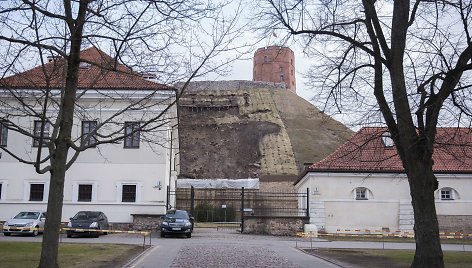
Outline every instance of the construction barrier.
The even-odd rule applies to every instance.
[[[380,237],[378,238],[387,237],[413,238],[415,237],[414,232],[402,231],[399,230],[395,231],[388,231],[388,232],[380,230],[373,230],[351,229],[337,229],[337,233],[317,233],[317,236],[322,236],[327,237],[331,236],[338,237],[354,237],[358,236],[371,237]],[[467,239],[472,238],[472,234],[467,234],[460,232],[440,232],[439,234],[441,239]],[[299,237],[314,237],[313,234],[309,233],[302,232],[298,232],[297,235]]]

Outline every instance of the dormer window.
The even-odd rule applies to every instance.
[[[391,134],[388,132],[386,132],[382,134],[382,141],[385,147],[393,147],[394,145],[393,139],[391,138]]]
[[[81,69],[90,69],[91,65],[90,63],[84,62],[80,62],[79,67]]]

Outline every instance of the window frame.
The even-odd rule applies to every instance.
[[[44,201],[45,191],[46,186],[45,183],[41,183],[40,182],[36,183],[30,183],[29,192],[29,196],[28,201],[39,202],[40,202]],[[41,193],[41,199],[37,198],[33,199],[33,185],[40,185],[42,186]]]
[[[354,192],[356,201],[357,200],[369,200],[369,192],[367,188],[365,187],[356,187]]]
[[[98,124],[97,120],[83,120],[81,126],[81,145],[86,146],[92,147],[92,148],[96,147],[97,138],[96,136],[96,129]],[[86,143],[85,140],[86,136],[89,136],[87,135],[95,130],[95,134],[94,134],[90,136],[88,141]]]
[[[384,146],[385,147],[390,148],[394,147],[395,144],[394,143],[393,138],[392,140],[390,132],[384,132],[381,137],[382,138],[382,142]]]
[[[34,120],[33,133],[33,147],[46,147],[50,139],[50,131],[49,133],[50,124],[46,122],[45,122],[44,126],[43,139],[43,144],[40,145],[39,142],[41,134],[41,129],[42,121],[40,120]]]
[[[138,130],[134,133],[128,136],[125,136],[132,132],[140,128],[140,122],[138,121],[126,121],[124,127],[125,134],[124,143],[124,148],[129,149],[139,149],[140,147],[140,143],[141,137],[140,132],[142,131]]]
[[[142,187],[142,183],[140,181],[134,180],[123,180],[125,181],[120,181],[116,182],[116,202],[120,203],[131,204],[135,204],[141,202]],[[123,185],[136,185],[135,190],[136,188],[135,195],[135,201],[133,202],[123,202]]]
[[[77,202],[92,202],[94,198],[93,197],[94,189],[94,185],[91,183],[78,183],[77,188]],[[85,193],[86,195],[87,193],[87,198],[81,198],[81,186],[90,186],[90,191]]]
[[[0,181],[0,200],[2,200],[3,195],[3,191],[2,193],[3,189],[3,183],[4,182]]]
[[[8,139],[8,129],[5,124],[4,122],[7,122],[4,120],[0,120],[0,146],[3,147],[7,147]]]
[[[439,190],[439,196],[440,200],[448,201],[451,200],[455,200],[454,191],[452,188],[448,187],[444,187]],[[447,192],[449,193],[444,193]],[[448,196],[450,197],[445,197]]]
[[[136,203],[137,199],[137,185],[135,184],[122,184],[121,187],[121,202],[124,203]],[[129,187],[130,186],[134,187],[134,193],[130,191],[125,192],[125,187]],[[127,199],[125,201],[125,194],[130,195],[130,194],[134,195],[133,198]],[[129,198],[129,197],[130,196],[126,197]]]

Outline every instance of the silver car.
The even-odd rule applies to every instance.
[[[46,217],[46,212],[38,211],[25,211],[19,213],[14,217],[6,221],[3,225],[3,232],[5,236],[9,236],[13,233],[20,234],[29,234],[33,236],[37,236],[41,231],[39,229],[43,230]]]

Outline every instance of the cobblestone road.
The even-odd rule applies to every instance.
[[[295,248],[295,241],[288,237],[277,237],[239,234],[234,231],[221,231],[217,232],[212,229],[196,229],[191,239],[181,238],[162,238],[153,239],[153,247],[140,258],[127,267],[132,268],[177,267],[202,268],[211,267],[225,268],[240,267],[260,267],[291,268],[318,267],[322,268],[327,267],[340,267],[333,264],[304,253]]]

